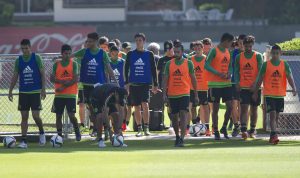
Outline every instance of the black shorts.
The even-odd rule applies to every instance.
[[[92,98],[91,99],[91,104],[93,108],[93,113],[96,114],[102,113],[103,108],[105,103],[104,102],[106,101],[102,100],[100,101],[96,99]],[[118,110],[116,106],[117,102],[116,104],[116,98],[115,100],[114,96],[111,98],[110,98],[107,104],[107,105],[109,109],[109,116],[111,113],[118,112]],[[120,98],[120,102],[117,104],[121,104],[119,105],[124,106],[124,102]]]
[[[126,101],[127,105],[128,106],[132,106],[131,97],[131,95],[129,94]]]
[[[217,88],[211,88],[210,93],[209,91],[210,98],[210,102],[216,103],[220,103],[220,99],[222,98],[222,102],[224,103],[228,101],[231,101],[233,99],[232,92],[232,87],[230,86],[231,87]]]
[[[234,83],[232,86],[232,99],[235,100],[240,100],[240,93],[241,92],[237,91],[236,86]]]
[[[195,107],[201,105],[207,105],[208,103],[208,92],[206,91],[198,91],[199,104],[196,105],[195,100],[194,92],[192,89],[190,92],[190,102],[192,103],[193,107]]]
[[[40,93],[19,93],[18,110],[21,111],[29,111],[31,109],[33,111],[35,111],[42,110],[41,99]]]
[[[134,86],[130,85],[130,92],[129,92],[131,96],[130,97],[132,106],[138,106],[142,104],[144,102],[149,103],[150,96],[149,85],[150,84],[146,84],[142,85],[138,85]]]
[[[94,89],[94,86],[84,85],[83,86],[83,103],[90,104],[90,100],[92,93]]]
[[[258,97],[256,101],[255,102],[252,98],[253,92],[252,92],[248,89],[241,89],[240,94],[240,104],[247,104],[253,106],[259,106],[261,103],[261,90],[258,91]]]
[[[76,98],[65,98],[55,97],[54,100],[52,107],[51,112],[55,113],[59,115],[62,115],[64,111],[65,107],[66,108],[68,113],[76,113]]]
[[[189,111],[189,107],[190,97],[188,96],[181,96],[183,97],[175,98],[169,98],[169,108],[171,112],[171,114],[176,114],[180,112],[181,111],[187,111],[187,112]]]
[[[84,94],[83,90],[78,90],[78,99],[77,104],[84,103]]]
[[[277,113],[285,111],[284,110],[284,98],[279,98],[265,97],[266,108],[267,112],[276,111]]]

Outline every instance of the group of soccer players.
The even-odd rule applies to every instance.
[[[137,137],[151,135],[149,128],[149,109],[150,89],[154,94],[163,91],[163,100],[166,104],[171,124],[176,136],[175,147],[184,147],[184,140],[191,123],[196,124],[200,122],[206,126],[206,136],[213,134],[216,140],[221,140],[220,134],[229,139],[227,128],[230,121],[233,125],[232,138],[241,134],[243,139],[255,138],[258,107],[261,103],[261,96],[263,92],[266,109],[270,114],[271,130],[269,142],[276,145],[279,141],[276,130],[279,113],[283,112],[287,81],[291,86],[295,96],[296,90],[288,63],[280,59],[281,49],[277,44],[271,47],[270,59],[264,59],[260,53],[252,49],[256,39],[250,35],[240,35],[236,38],[227,32],[223,34],[218,45],[214,46],[209,38],[192,42],[190,46],[190,53],[186,54],[181,40],[168,41],[164,42],[164,57],[158,58],[159,45],[154,42],[149,50],[145,49],[146,37],[143,33],[137,33],[134,37],[137,49],[132,49],[129,42],[122,43],[117,39],[109,41],[107,37],[100,37],[96,32],[88,34],[86,42],[81,50],[72,53],[71,46],[66,44],[61,47],[61,57],[54,62],[51,80],[54,84],[55,94],[52,110],[56,115],[56,125],[58,135],[62,136],[62,115],[65,108],[73,125],[77,142],[81,140],[80,127],[84,127],[85,107],[89,110],[91,125],[91,135],[97,136],[99,148],[106,147],[105,142],[108,138],[107,134],[102,138],[103,127],[106,133],[112,132],[116,135],[122,135],[122,131],[129,130],[128,126],[132,106],[134,110],[134,120],[137,125]],[[46,96],[45,73],[41,57],[31,51],[31,45],[29,39],[22,39],[21,44],[22,55],[16,59],[14,71],[9,91],[9,101],[13,100],[12,91],[19,77],[19,102],[18,107],[22,117],[21,127],[22,133],[22,139],[19,145],[20,148],[27,148],[27,135],[29,111],[31,108],[33,117],[40,131],[40,145],[45,145],[46,140],[42,122],[40,116],[41,102]],[[223,124],[219,131],[218,114],[221,98],[226,107]],[[77,93],[78,94],[80,125],[75,117]],[[212,128],[210,128],[210,115],[212,119]],[[250,130],[247,128],[250,116]],[[263,82],[263,91],[260,90]]]

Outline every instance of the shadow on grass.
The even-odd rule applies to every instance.
[[[0,146],[0,154],[6,154],[31,153],[67,153],[84,151],[85,152],[93,151],[110,152],[130,152],[147,151],[183,150],[200,149],[198,150],[205,149],[234,148],[239,148],[264,147],[284,147],[289,146],[296,147],[300,147],[300,141],[282,141],[276,146],[269,144],[267,140],[258,139],[245,141],[241,140],[225,140],[217,141],[210,139],[205,139],[201,140],[185,140],[185,147],[181,148],[174,148],[174,140],[129,140],[124,142],[129,146],[126,148],[120,148],[112,147],[109,142],[106,143],[107,147],[102,149],[98,148],[97,142],[89,140],[84,140],[80,142],[76,142],[73,140],[67,140],[64,144],[62,148],[52,148],[49,143],[44,147],[38,146],[36,142],[34,143],[29,143],[28,149],[17,149],[19,148],[8,149]]]

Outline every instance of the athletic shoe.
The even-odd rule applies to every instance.
[[[141,126],[139,129],[138,127],[138,133],[137,131],[136,137],[142,137],[143,135],[143,130]]]
[[[248,133],[246,132],[242,132],[242,137],[245,141],[248,137]]]
[[[168,130],[169,135],[174,135],[175,134],[174,129],[173,127],[169,127]]]
[[[278,136],[276,133],[275,135],[271,136],[270,137],[269,143],[274,144],[274,145],[278,144],[279,141]]]
[[[145,126],[144,131],[144,135],[146,136],[150,136],[151,134],[149,130],[149,126]]]
[[[223,134],[226,139],[229,139],[227,130],[224,126],[222,129],[221,127],[220,133]]]
[[[18,148],[27,149],[28,147],[27,143],[26,143],[23,141],[22,140],[18,146]]]
[[[211,131],[208,129],[207,128],[205,135],[209,137],[210,135],[211,137]]]
[[[255,139],[256,137],[255,133],[251,133],[250,132],[249,137]]]
[[[126,126],[125,132],[126,130],[126,132],[131,131],[130,127],[127,125]]]
[[[123,143],[121,147],[125,147],[123,148],[128,147],[128,145]]]
[[[101,148],[105,148],[106,146],[105,142],[102,140],[101,139],[98,143],[98,147]]]
[[[44,146],[46,143],[46,138],[45,134],[40,134],[39,137],[39,144],[40,146]]]
[[[179,138],[177,144],[176,143],[175,147],[184,147],[184,142],[182,138]]]
[[[76,141],[81,141],[81,136],[80,131],[76,131],[75,133]]]
[[[240,131],[240,129],[238,128],[234,128],[232,133],[232,137],[237,137],[239,135]]]
[[[214,132],[215,140],[221,140],[220,136],[220,132],[218,131],[216,131]]]

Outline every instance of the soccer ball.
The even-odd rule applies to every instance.
[[[190,126],[189,133],[190,131],[190,135],[195,137],[200,136],[200,131],[201,129],[199,124],[192,124],[194,125]]]
[[[6,136],[5,138],[4,136],[3,143],[4,147],[11,148],[15,147],[16,143],[16,139],[12,136]]]
[[[114,135],[113,139],[112,140],[112,145],[115,147],[121,147],[123,145],[124,141],[124,137],[121,135]]]
[[[52,147],[59,148],[57,147],[62,147],[63,143],[63,138],[62,137],[58,135],[55,135],[51,137],[50,142],[52,146]]]
[[[200,128],[200,135],[205,135],[206,131],[206,127],[205,124],[198,124],[198,125]]]

